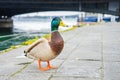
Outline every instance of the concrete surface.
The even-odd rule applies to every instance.
[[[65,41],[65,46],[61,54],[55,59],[51,61],[52,65],[59,66],[57,67],[59,68],[46,71],[40,71],[38,68],[37,61],[34,61],[25,57],[22,56],[24,55],[23,51],[25,47],[19,48],[3,54],[0,54],[0,80],[120,80],[120,23],[102,23],[102,24],[90,26],[82,27],[76,29],[71,31],[66,32],[62,34]],[[45,66],[47,64],[45,63],[41,63]]]

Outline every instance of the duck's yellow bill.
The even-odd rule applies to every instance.
[[[67,25],[62,21],[60,21],[60,25],[59,26],[63,27],[67,27]]]

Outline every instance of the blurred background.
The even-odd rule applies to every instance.
[[[3,50],[8,48],[13,45],[16,45],[21,44],[21,43],[30,39],[34,39],[36,36],[39,37],[40,37],[45,34],[50,33],[50,31],[51,21],[53,17],[59,17],[69,26],[66,28],[60,28],[60,30],[64,30],[68,28],[73,26],[77,26],[80,27],[82,23],[90,23],[109,22],[119,22],[120,18],[120,1],[118,0],[76,0],[58,0],[60,1],[52,0],[10,0],[0,0],[0,50]]]

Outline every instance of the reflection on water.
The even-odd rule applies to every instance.
[[[0,36],[6,35],[13,34],[13,31],[12,30],[14,29],[10,28],[5,29],[7,28],[0,28]]]

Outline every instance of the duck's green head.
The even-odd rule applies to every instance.
[[[65,26],[65,25],[62,20],[58,17],[57,17],[53,18],[53,19],[51,23],[51,31],[55,31],[58,30],[59,26]]]

